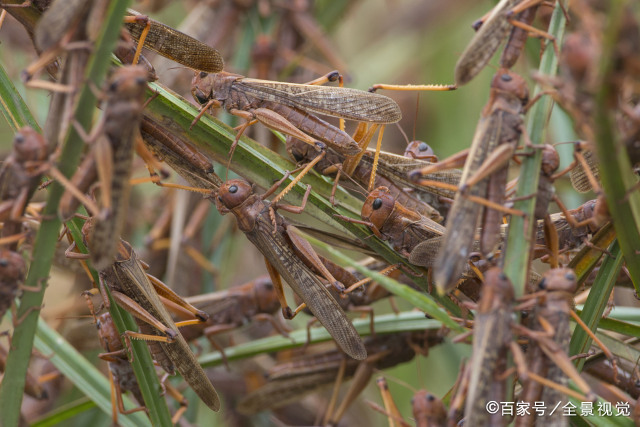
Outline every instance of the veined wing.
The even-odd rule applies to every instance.
[[[462,53],[455,67],[455,82],[460,85],[467,83],[477,75],[484,67],[496,51],[506,36],[511,25],[504,15],[506,11],[512,8],[522,0],[501,0],[494,8],[491,13]]]
[[[144,47],[154,51],[165,57],[190,68],[211,73],[216,73],[222,71],[224,64],[223,58],[217,50],[173,28],[159,22],[149,19],[150,28],[148,33],[144,42]],[[145,27],[144,25],[135,23],[124,23],[130,34],[138,41]],[[128,9],[128,15],[133,16],[141,15],[132,9]]]
[[[234,86],[239,87],[245,92],[265,101],[270,101],[312,112],[351,120],[385,124],[398,122],[402,116],[399,106],[392,99],[382,95],[349,88],[276,82],[256,79],[245,78],[234,81]]]
[[[320,281],[297,256],[280,234],[272,235],[272,224],[266,224],[261,217],[255,231],[247,233],[247,236],[277,270],[289,285],[302,299],[314,315],[327,330],[341,348],[354,359],[361,360],[367,357],[366,350],[359,335],[339,305]]]

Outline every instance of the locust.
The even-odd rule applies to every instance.
[[[141,128],[141,135],[146,146],[155,154],[192,185],[201,188],[205,188],[212,191],[218,189],[222,181],[215,173],[213,165],[209,159],[182,138],[172,133],[170,129],[162,124],[150,118],[145,116],[142,121]]]
[[[443,221],[440,213],[429,204],[422,201],[399,186],[392,178],[387,178],[383,168],[383,173],[376,173],[374,183],[376,187],[385,186],[397,199],[400,203],[426,217],[438,222]],[[337,184],[345,158],[331,149],[314,167],[317,171],[323,175],[336,177],[336,185],[333,189],[330,201],[335,205],[335,193]],[[295,138],[287,137],[286,146],[288,153],[299,163],[308,163],[317,158],[320,154],[307,144]],[[364,187],[368,186],[372,172],[371,162],[374,154],[367,152],[355,168],[351,176],[356,183]],[[380,152],[381,164],[385,163],[388,153]]]
[[[130,187],[129,180],[131,173],[135,138],[139,132],[145,93],[147,85],[145,68],[135,66],[127,66],[115,70],[107,85],[107,98],[102,119],[88,136],[81,128],[77,128],[85,139],[93,142],[91,157],[95,157],[97,174],[102,184],[99,212],[94,212],[97,216],[89,248],[93,265],[98,270],[102,270],[111,264],[118,247],[118,240],[123,229]],[[69,212],[61,212],[61,215],[69,215]],[[58,173],[57,179],[63,179]],[[82,167],[78,172],[85,172]]]
[[[276,208],[292,212],[301,212],[309,194],[309,186],[301,207],[277,204],[273,205],[265,199],[275,191],[282,180],[278,182],[262,196],[254,195],[252,187],[248,182],[241,180],[230,180],[223,184],[215,196],[216,206],[221,213],[233,213],[237,220],[238,226],[262,254],[265,258],[268,271],[276,288],[285,318],[293,318],[293,313],[287,304],[283,294],[280,275],[307,305],[314,315],[327,330],[343,351],[353,358],[360,360],[366,358],[366,350],[357,332],[338,304],[315,274],[305,264],[310,263],[323,272],[324,277],[335,286],[339,286],[337,282],[323,266],[309,243],[296,234],[297,230],[275,211]]]
[[[274,315],[281,308],[276,291],[269,275],[264,275],[244,284],[232,287],[227,290],[194,296],[185,300],[209,314],[209,319],[200,324],[187,326],[180,330],[187,341],[192,341],[204,335],[215,348],[221,353],[223,360],[227,365],[224,349],[214,340],[213,336],[238,329],[253,322],[269,322],[275,330],[284,336],[288,336],[288,332],[282,326]]]
[[[177,304],[194,315],[194,319],[186,324],[204,321],[208,318],[207,314],[191,306],[160,281],[145,273],[141,262],[132,248],[127,242],[120,240],[115,258],[109,265],[99,271],[100,289],[105,306],[109,309],[110,303],[105,289],[109,288],[111,295],[119,305],[136,317],[141,333],[127,331],[124,339],[143,339],[148,341],[152,356],[171,376],[177,370],[206,405],[215,412],[220,408],[219,398],[214,388],[194,356],[184,338],[178,331],[177,327],[161,300],[160,296]],[[96,236],[91,231],[93,219],[89,219],[83,227],[83,237],[88,240]],[[84,259],[86,255],[72,252],[71,247],[66,252],[68,257]]]
[[[445,427],[447,419],[447,411],[442,401],[426,389],[416,390],[411,400],[412,412],[416,427]],[[397,422],[401,427],[408,427],[412,425],[406,422],[402,417],[396,405],[385,378],[380,376],[376,381],[382,397],[385,408],[379,408],[370,404],[373,408],[386,415],[389,421],[389,425],[392,426]]]
[[[125,26],[132,37],[139,41],[138,53],[143,46],[173,61],[199,71],[215,73],[222,71],[225,62],[217,50],[183,33],[157,21],[151,19],[129,8],[128,15],[125,19]]]
[[[385,369],[411,360],[418,354],[426,355],[429,348],[443,341],[437,330],[428,330],[421,332],[409,332],[369,337],[365,343],[369,356],[363,362],[347,359],[339,352],[335,350],[317,354],[304,356],[296,360],[274,366],[267,375],[268,382],[262,387],[250,393],[240,402],[238,410],[243,413],[251,414],[267,409],[276,408],[297,400],[310,393],[335,382],[343,363],[344,365],[342,379],[353,377],[356,384],[343,400],[340,408],[327,421],[337,422],[346,410],[346,406],[354,400],[372,376],[374,369]]]
[[[531,402],[544,401],[547,407],[553,408],[563,400],[569,376],[590,401],[594,397],[588,384],[582,379],[567,355],[571,333],[569,323],[573,302],[573,296],[577,289],[577,277],[571,268],[557,268],[547,271],[537,288],[543,293],[537,300],[531,320],[531,333],[521,327],[519,331],[530,337],[532,342],[527,352],[527,374],[520,374],[525,379],[519,400]],[[553,426],[568,425],[568,420],[560,409],[552,413],[546,410],[543,417],[538,418],[538,422],[544,422]],[[536,412],[532,412],[532,416],[516,418],[516,425],[521,426],[530,425]],[[540,377],[552,383],[538,381]],[[562,387],[549,387],[554,383]]]
[[[434,238],[441,238],[445,232],[445,228],[440,224],[423,216],[416,212],[401,205],[393,196],[387,187],[378,187],[369,194],[361,211],[362,221],[340,216],[339,218],[350,222],[361,223],[368,226],[376,236],[383,240],[388,240],[391,245],[397,252],[406,257],[415,265],[430,267],[435,256],[438,244],[430,246]]]
[[[146,407],[142,406],[125,410],[122,394],[127,391],[131,392],[138,404],[143,404],[144,400],[137,380],[118,331],[109,312],[97,316],[90,296],[91,292],[83,293],[95,322],[101,345],[105,351],[97,356],[108,363],[112,386],[115,390],[115,399],[112,403],[112,420],[116,425],[118,412],[125,415],[140,411],[146,411]],[[175,424],[187,408],[187,401],[171,384],[163,382],[163,386],[179,402],[181,407],[177,410],[172,420]]]
[[[434,280],[441,290],[451,291],[468,259],[483,207],[480,203],[487,205],[481,224],[483,228],[481,246],[483,253],[491,252],[499,239],[499,229],[502,213],[506,179],[506,163],[512,155],[523,130],[523,108],[529,98],[526,84],[520,76],[504,69],[497,72],[492,82],[490,99],[484,109],[476,130],[466,161],[460,183],[460,188],[446,222],[447,233],[445,233],[442,249],[435,262]],[[420,173],[427,173],[429,168],[425,168]],[[430,185],[432,180],[421,181]],[[510,209],[509,213],[517,213]]]
[[[542,3],[538,0],[501,0],[493,9],[480,28],[461,55],[455,67],[455,80],[457,85],[464,85],[474,78],[486,65],[507,35],[512,26],[551,40],[557,53],[558,49],[552,36],[531,26],[513,16]],[[515,35],[502,62],[501,66],[508,68],[519,55],[517,43],[521,43],[521,34]]]
[[[0,167],[0,219],[4,224],[1,235],[5,238],[18,235],[21,231],[22,218],[31,195],[37,187],[47,156],[47,145],[42,135],[27,126],[20,129],[15,135],[11,152]]]
[[[513,288],[509,280],[499,268],[495,267],[486,272],[482,292],[474,322],[473,333],[473,350],[468,371],[468,392],[466,397],[465,418],[478,425],[500,425],[504,423],[504,417],[499,413],[497,417],[489,414],[486,409],[486,402],[491,400],[504,401],[505,379],[499,380],[499,376],[506,370],[506,361],[507,353],[512,342],[512,314],[514,299],[514,293]],[[500,382],[504,383],[497,387],[493,386]]]
[[[224,72],[214,74],[196,73],[192,81],[192,94],[198,103],[203,104],[203,113],[211,107],[223,108],[230,113],[246,120],[240,129],[232,147],[232,152],[240,136],[252,120],[256,119],[268,127],[299,139],[318,149],[324,148],[324,143],[344,155],[354,155],[360,153],[361,149],[353,138],[338,128],[313,115],[322,114],[346,119],[379,124],[395,123],[401,119],[401,113],[397,104],[388,97],[354,89],[278,82],[252,79],[236,74]],[[335,80],[339,74],[335,72],[327,76],[329,80]]]
[[[19,291],[23,285],[27,270],[25,261],[20,254],[11,250],[2,248],[0,252],[0,318],[2,318],[6,312],[12,305]]]

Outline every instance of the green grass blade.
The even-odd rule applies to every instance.
[[[96,403],[85,397],[58,408],[31,424],[31,427],[49,427],[56,426],[65,421],[89,409],[96,407]]]
[[[7,74],[3,66],[0,64],[0,110],[12,129],[16,131],[23,126],[28,125],[32,127],[35,131],[41,132],[40,128],[34,117]]]
[[[292,348],[304,346],[307,341],[307,329],[300,329],[290,333],[288,338],[279,335],[256,340],[225,349],[225,354],[229,362],[265,353],[269,353]],[[376,334],[384,334],[397,332],[420,331],[427,329],[437,329],[443,325],[440,321],[426,318],[422,312],[411,311],[395,314],[376,316],[374,326]],[[323,327],[311,328],[311,335],[310,344],[329,341],[333,339]],[[218,351],[201,357],[199,361],[203,367],[210,367],[222,364],[222,357]],[[354,319],[353,324],[360,336],[370,335],[370,320],[366,319]]]
[[[599,271],[580,316],[580,317],[591,331],[597,331],[599,321],[606,308],[609,298],[618,277],[619,272],[622,266],[623,258],[618,244],[615,242],[609,250],[611,255],[607,255],[602,264]],[[592,340],[582,328],[577,326],[571,338],[569,349],[569,355],[585,353],[591,345]],[[581,370],[585,361],[583,357],[576,360],[576,366],[579,371]]]
[[[522,164],[516,197],[535,195],[532,197],[527,197],[514,203],[514,209],[523,211],[527,217],[511,216],[504,260],[503,264],[505,273],[513,283],[516,296],[522,295],[526,286],[531,254],[529,247],[535,221],[528,220],[524,218],[533,218],[542,156],[541,150],[534,150],[534,155],[524,157]],[[547,127],[547,123],[553,104],[551,97],[542,97],[532,108],[530,112],[526,130],[533,144],[544,144]],[[558,45],[562,44],[566,19],[561,9],[568,2],[559,0],[556,5],[549,26],[548,33],[555,37]],[[543,55],[540,63],[539,70],[542,75],[555,75],[557,68],[557,58],[551,43],[547,41]],[[543,90],[538,84],[534,89],[533,97]]]
[[[22,298],[18,313],[19,318],[25,315],[24,319],[15,329],[12,348],[7,360],[6,373],[0,386],[0,422],[5,427],[18,426],[22,394],[15,391],[24,389],[25,376],[29,361],[38,319],[38,312],[42,302],[61,223],[57,217],[57,208],[63,189],[59,184],[54,183],[51,188],[40,228],[36,237],[32,257],[33,261],[30,266],[25,285],[33,287],[41,285],[41,292],[26,292]],[[109,7],[107,17],[95,45],[94,55],[90,59],[87,70],[88,80],[98,87],[103,80],[110,62],[110,53],[115,47],[122,23],[122,18],[129,2],[125,0],[114,0]],[[84,143],[70,125],[70,135],[61,155],[60,170],[67,176],[71,176],[77,166]],[[97,99],[90,89],[90,84],[83,87],[74,116],[83,127],[89,128]]]

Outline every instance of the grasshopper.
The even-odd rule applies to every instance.
[[[427,390],[423,389],[415,392],[411,400],[412,411],[416,427],[445,427],[447,419],[447,412],[443,402]],[[394,422],[398,422],[401,427],[408,427],[412,425],[408,423],[402,418],[390,392],[388,385],[384,377],[379,377],[376,381],[382,397],[385,407],[379,409],[375,406],[371,406],[388,416],[390,425],[394,425]]]
[[[395,200],[389,189],[385,187],[379,187],[371,192],[363,205],[361,214],[362,221],[340,216],[339,218],[350,222],[361,223],[368,226],[376,236],[383,240],[388,240],[393,248],[402,255],[408,258],[413,264],[427,267],[431,266],[437,250],[437,243],[434,247],[429,245],[432,239],[443,237],[446,228],[436,222],[425,217],[414,211],[405,207]]]
[[[334,350],[328,352],[305,356],[300,359],[274,366],[268,374],[268,382],[262,387],[249,394],[239,403],[238,411],[250,414],[268,409],[276,408],[297,400],[321,387],[330,385],[334,382],[342,364],[344,364],[342,379],[347,379],[353,376],[360,376],[357,386],[360,390],[343,399],[343,403],[351,403],[371,377],[374,369],[385,369],[412,360],[417,353],[425,355],[429,348],[443,341],[437,330],[420,332],[383,335],[368,338],[365,343],[369,356],[362,362],[344,358],[340,352]],[[339,408],[332,421],[337,422],[347,408]]]
[[[217,50],[185,34],[166,25],[151,19],[129,8],[128,15],[125,19],[125,26],[132,37],[138,41],[137,56],[143,46],[173,61],[195,70],[214,73],[222,71],[224,64],[223,58]]]
[[[435,221],[442,221],[440,214],[431,206],[415,197],[396,184],[395,181],[383,172],[375,175],[374,185],[377,187],[384,186],[388,188],[401,204]],[[336,184],[333,189],[330,201],[335,204],[334,197],[338,181],[345,158],[331,149],[314,167],[321,175],[336,176]],[[307,163],[312,161],[320,154],[307,144],[297,139],[291,137],[287,137],[286,142],[287,152],[299,163]],[[372,172],[371,162],[373,157],[372,153],[367,152],[355,168],[351,176],[356,183],[366,188],[369,183]],[[385,164],[386,156],[389,153],[380,152],[380,156],[381,160],[380,165]]]
[[[44,137],[28,126],[20,129],[16,134],[13,141],[12,151],[0,167],[0,219],[4,224],[1,236],[6,237],[16,235],[21,232],[22,219],[29,199],[38,184],[47,155],[47,145]]]
[[[143,406],[125,410],[122,395],[126,390],[131,392],[138,404],[143,404],[144,400],[132,366],[127,356],[126,350],[123,345],[118,331],[109,312],[97,316],[92,302],[89,296],[91,292],[85,292],[84,295],[97,328],[101,345],[106,352],[98,355],[99,358],[108,362],[109,369],[111,376],[112,386],[115,390],[115,401],[112,401],[112,419],[117,425],[117,410],[124,415],[147,409]],[[172,420],[175,424],[187,408],[187,401],[178,391],[169,384],[163,382],[162,386],[180,403],[180,407],[176,412]]]
[[[93,265],[98,270],[102,270],[111,264],[118,247],[118,240],[123,229],[130,187],[129,183],[135,138],[139,131],[145,91],[147,86],[146,71],[143,67],[130,66],[117,69],[110,78],[107,87],[107,99],[101,122],[95,127],[90,135],[78,128],[79,133],[88,141],[94,141],[91,155],[96,157],[97,174],[103,184],[101,188],[101,205],[97,220],[93,227],[93,235],[90,241],[90,252]],[[84,167],[78,171],[84,173]],[[69,212],[60,212],[68,216]],[[63,207],[68,206],[65,201]]]
[[[232,147],[232,153],[240,136],[252,120],[256,119],[266,126],[297,138],[318,149],[323,147],[323,142],[344,155],[354,155],[361,152],[360,147],[347,133],[316,117],[313,113],[323,114],[346,119],[381,124],[395,123],[401,119],[401,113],[397,104],[388,97],[355,89],[275,82],[247,78],[241,75],[223,72],[215,74],[196,73],[192,81],[192,95],[203,107],[203,112],[212,107],[222,107],[230,113],[248,120],[240,129]],[[335,71],[328,76],[329,80],[338,78]]]
[[[468,392],[466,397],[465,418],[472,421],[478,425],[499,425],[504,423],[500,415],[495,419],[488,413],[485,406],[487,401],[491,400],[504,401],[504,394],[495,396],[493,392],[504,390],[505,385],[494,387],[495,382],[501,382],[498,378],[507,365],[501,362],[506,361],[507,352],[512,342],[512,314],[514,298],[513,286],[499,268],[495,267],[486,272],[482,293],[475,319],[473,331],[473,348],[472,357],[469,363]]]
[[[451,290],[467,261],[472,246],[482,207],[478,202],[488,205],[482,222],[483,228],[481,246],[483,253],[491,252],[499,239],[499,228],[502,206],[505,191],[506,169],[505,163],[511,156],[523,130],[523,120],[521,115],[529,97],[525,81],[518,75],[504,69],[498,71],[493,80],[490,99],[484,109],[476,131],[460,182],[461,186],[450,212],[446,224],[447,232],[444,237],[442,249],[436,260],[434,278],[437,285],[441,290]],[[425,168],[420,173],[427,173],[429,168]],[[482,202],[488,196],[490,201]]]
[[[198,321],[204,321],[208,318],[207,314],[191,306],[160,281],[146,274],[141,263],[132,247],[126,242],[121,240],[114,261],[106,267],[99,271],[100,288],[105,306],[110,308],[110,303],[106,293],[106,287],[110,290],[112,296],[119,305],[136,317],[141,333],[127,331],[124,338],[129,341],[131,338],[148,340],[151,354],[167,373],[174,375],[176,368],[205,404],[214,411],[218,411],[220,407],[218,395],[191,351],[183,336],[179,333],[176,325],[160,300],[160,296],[177,304],[193,314]],[[83,228],[83,235],[85,239],[95,236],[91,231],[93,224],[90,218]],[[86,255],[72,252],[70,247],[67,251],[67,257],[83,259]]]
[[[301,257],[318,268],[329,282],[338,286],[337,282],[323,266],[315,252],[307,242],[296,234],[296,229],[292,226],[280,215],[275,212],[275,207],[291,212],[301,212],[309,193],[309,186],[301,208],[285,205],[272,205],[264,200],[275,191],[282,180],[278,182],[262,196],[254,195],[252,187],[248,182],[241,180],[231,180],[223,184],[215,197],[216,206],[222,214],[232,212],[236,217],[239,227],[265,257],[267,268],[276,288],[285,318],[292,318],[293,314],[287,305],[282,289],[280,276],[284,277],[286,281],[308,306],[315,316],[347,354],[360,361],[366,357],[366,351],[357,332],[340,307],[328,291],[312,271],[305,264]]]
[[[486,65],[507,35],[512,26],[551,40],[557,54],[558,50],[554,37],[533,27],[513,16],[533,7],[537,7],[541,0],[501,0],[492,10],[476,34],[462,53],[455,67],[455,80],[457,85],[462,85],[467,83],[475,77]],[[505,65],[500,65],[506,68],[516,60],[520,52],[518,44],[521,43],[522,34],[516,34],[510,42],[505,55],[501,60]]]
[[[567,355],[570,338],[569,318],[573,303],[573,296],[577,289],[577,278],[573,270],[565,267],[548,270],[537,288],[543,293],[533,311],[531,331],[522,328],[518,329],[531,338],[532,342],[527,352],[527,374],[521,375],[525,380],[519,400],[533,402],[543,400],[548,408],[553,408],[563,401],[563,392],[556,387],[543,386],[537,378],[541,377],[566,388],[569,376],[586,395],[588,400],[593,398],[589,385],[582,379]],[[550,409],[537,421],[557,425],[568,425],[568,420],[559,407],[552,415]],[[535,414],[532,410],[530,416],[517,418],[516,425],[521,426],[530,425]]]

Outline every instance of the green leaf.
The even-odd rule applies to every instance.
[[[259,354],[268,353],[304,346],[307,342],[307,329],[300,329],[290,333],[288,338],[279,335],[256,340],[225,349],[225,355],[229,361],[237,360],[254,356]],[[411,311],[397,314],[376,316],[374,326],[376,334],[383,334],[441,328],[442,323],[433,319],[427,319],[422,312]],[[312,328],[309,344],[333,340],[330,334],[323,328]],[[203,367],[217,366],[222,363],[221,353],[217,352],[200,357],[199,361]],[[353,324],[360,336],[370,335],[370,319],[354,319]]]

